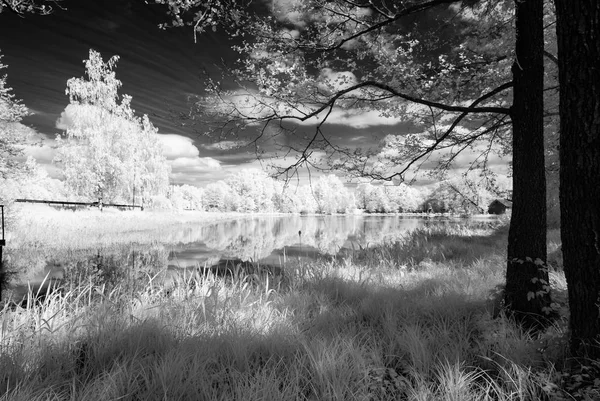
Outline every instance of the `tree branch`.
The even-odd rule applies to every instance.
[[[508,115],[511,109],[504,107],[475,107],[480,103],[512,87],[512,82],[505,83],[485,94],[473,102],[467,107],[463,106],[449,105],[423,99],[402,93],[387,85],[376,81],[367,81],[352,86],[343,90],[339,91],[320,107],[310,113],[306,113],[302,116],[279,116],[273,107],[266,105],[265,106],[273,110],[273,114],[265,117],[256,117],[246,116],[247,120],[260,121],[267,121],[275,119],[286,120],[295,120],[304,121],[317,116],[322,112],[331,107],[341,98],[347,94],[362,88],[368,87],[372,87],[384,90],[397,97],[410,102],[423,105],[450,112],[461,112],[465,115],[472,113],[495,113]]]
[[[556,65],[558,66],[558,59],[556,56],[549,52],[545,50],[544,50],[543,54]]]
[[[330,47],[316,48],[315,50],[324,52],[325,51],[330,51],[342,48],[343,45],[363,35],[379,29],[400,19],[409,15],[417,13],[442,4],[449,4],[458,2],[458,0],[432,0],[427,2],[411,6],[397,13],[392,17],[375,24],[352,35],[346,38],[341,39],[336,45]]]

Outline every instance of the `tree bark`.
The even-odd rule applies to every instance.
[[[599,314],[600,302],[600,2],[596,0],[556,0],[560,98],[560,198],[562,253],[569,294],[571,343],[571,351],[576,354],[600,357],[600,318]]]
[[[528,328],[542,326],[550,309],[550,297],[546,264],[546,193],[544,151],[543,108],[543,52],[544,48],[543,29],[543,0],[517,1],[515,2],[516,12],[516,58],[512,68],[513,76],[513,103],[510,113],[513,125],[513,205],[508,242],[508,255],[505,294],[505,304],[509,313]]]

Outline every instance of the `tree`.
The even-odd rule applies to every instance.
[[[23,133],[24,127],[20,123],[21,119],[28,114],[28,109],[17,100],[11,92],[12,88],[8,87],[6,83],[6,75],[0,75],[0,179],[4,180],[8,177],[14,178],[14,174],[22,171],[23,164],[15,161],[15,156],[20,156],[22,152],[19,146],[24,143],[25,136]],[[42,5],[34,0],[0,0],[0,14],[7,9],[20,15],[27,13],[34,13],[47,14],[52,11],[52,7],[48,6],[49,2],[56,3],[61,0],[41,0]],[[2,295],[2,289],[5,284],[6,279],[3,267],[2,253],[0,248],[0,299]],[[0,52],[0,70],[7,68],[1,61],[2,55]]]
[[[531,325],[539,316],[550,311],[550,295],[549,278],[546,263],[547,252],[546,235],[546,195],[543,116],[543,56],[544,48],[543,25],[543,0],[531,0],[523,2],[519,1],[515,2],[516,12],[516,38],[515,60],[512,67],[513,79],[513,103],[510,114],[513,125],[512,165],[513,169],[513,204],[508,243],[508,257],[505,302],[518,312]],[[536,239],[525,239],[524,233]]]
[[[127,159],[126,167],[129,172],[128,178],[134,177],[128,184],[124,198],[131,199],[134,204],[138,203],[137,199],[141,199],[142,206],[148,203],[151,197],[166,194],[169,183],[170,168],[163,153],[162,146],[158,139],[158,129],[152,125],[147,115],[144,115],[138,122],[138,129],[133,134],[128,136],[125,140],[129,143],[130,155]]]
[[[217,86],[213,86],[214,96],[197,107],[204,117],[227,116],[227,128],[263,124],[256,140],[270,141],[285,138],[281,146],[297,154],[297,162],[281,170],[284,175],[292,174],[300,164],[321,168],[313,156],[315,151],[326,154],[329,167],[343,170],[350,174],[384,180],[402,179],[407,172],[422,165],[435,150],[447,150],[439,165],[446,169],[461,151],[469,147],[484,146],[479,164],[486,168],[488,155],[493,152],[504,153],[511,148],[513,155],[513,210],[509,240],[505,296],[506,305],[517,318],[530,326],[551,310],[546,262],[546,198],[543,131],[543,0],[466,2],[447,0],[411,1],[390,4],[376,1],[313,0],[291,3],[290,8],[266,16],[260,12],[240,18],[240,13],[253,13],[239,8],[221,15],[231,33],[243,42],[235,47],[243,55],[240,67],[232,71],[239,82],[250,83],[243,91],[223,91]],[[325,128],[328,120],[359,113],[366,109],[383,119],[409,120],[423,129],[421,133],[386,138],[380,150],[353,149],[327,135]],[[203,2],[168,0],[180,15]],[[270,123],[276,123],[275,135],[267,135]],[[306,132],[306,123],[315,127],[311,135]],[[203,24],[205,20],[197,18],[191,24]]]
[[[238,210],[244,212],[273,212],[275,206],[274,202],[275,192],[274,182],[267,174],[260,170],[252,169],[244,169],[228,177],[225,181],[228,185],[237,195],[241,201],[240,206]]]
[[[204,189],[204,196],[203,198],[204,208],[209,211],[234,211],[238,209],[240,201],[238,196],[231,188],[228,184],[222,181],[218,181],[215,183],[208,184]]]
[[[7,178],[15,175],[23,171],[25,164],[19,161],[17,158],[23,155],[22,145],[27,144],[26,128],[20,123],[23,117],[29,114],[28,110],[15,96],[12,92],[12,88],[7,85],[7,74],[0,75],[0,178]],[[2,54],[0,54],[0,71],[8,67],[1,62]]]
[[[344,186],[341,180],[335,175],[331,174],[326,176],[321,176],[312,186],[312,191],[317,207],[317,212],[320,213],[330,214],[335,213],[344,213],[355,207],[354,202],[354,198]]]
[[[62,0],[42,0],[38,1],[34,0],[0,0],[0,14],[6,9],[15,13],[22,15],[27,13],[50,14],[53,10],[53,5],[57,5]]]
[[[572,352],[599,358],[600,354],[600,315],[598,302],[600,291],[600,77],[598,69],[600,62],[600,3],[594,0],[571,1],[567,0],[556,0],[560,99],[560,199],[562,248],[564,268],[568,286],[570,311],[571,346]]]
[[[104,203],[119,199],[133,202],[136,195],[144,202],[149,196],[163,194],[167,192],[169,168],[157,138],[157,131],[145,114],[141,119],[136,117],[130,105],[132,98],[126,95],[120,98],[118,92],[122,82],[116,78],[113,70],[119,57],[114,56],[105,63],[98,52],[90,50],[89,59],[85,61],[87,78],[72,78],[67,83],[67,93],[71,100],[61,118],[61,123],[66,126],[66,136],[57,138],[59,151],[55,160],[63,165],[66,185],[78,195],[88,197]]]
[[[174,208],[179,209],[203,210],[203,206],[202,204],[204,191],[200,188],[188,185],[183,185],[179,186],[173,186],[171,193],[171,201]]]

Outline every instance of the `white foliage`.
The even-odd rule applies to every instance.
[[[77,194],[96,200],[107,202],[119,199],[138,203],[146,201],[152,196],[167,193],[169,169],[157,136],[157,130],[146,115],[141,118],[136,117],[130,106],[131,97],[125,95],[119,100],[118,90],[122,83],[116,79],[113,69],[118,59],[116,56],[104,63],[99,53],[90,49],[90,57],[85,63],[88,78],[72,78],[67,83],[67,92],[71,102],[61,117],[59,124],[66,128],[66,135],[57,137],[59,150],[55,160],[63,165],[67,186]]]

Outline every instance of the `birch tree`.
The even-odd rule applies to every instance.
[[[131,97],[126,95],[121,97],[118,93],[121,83],[116,77],[113,70],[118,60],[117,55],[104,62],[98,52],[90,50],[89,59],[85,61],[87,78],[73,78],[68,81],[66,93],[70,96],[70,103],[63,114],[62,124],[66,125],[66,135],[57,137],[58,153],[55,161],[63,165],[66,184],[75,194],[93,199],[99,202],[109,202],[118,199],[133,201],[135,191],[143,201],[151,195],[161,195],[167,192],[169,168],[157,138],[157,130],[145,115],[141,118],[136,117],[131,107]]]
[[[24,106],[20,100],[16,98],[11,87],[7,85],[7,74],[0,75],[0,178],[4,179],[16,175],[20,172],[24,171],[25,164],[19,161],[19,157],[23,157],[23,147],[27,142],[27,137],[26,128],[21,123],[22,118],[29,114],[28,109]],[[0,72],[9,66],[2,64],[2,54],[0,54]]]

